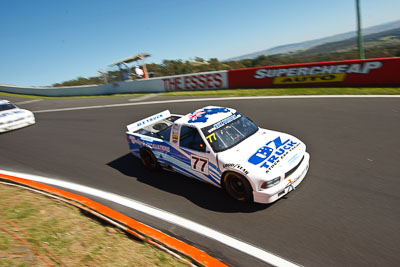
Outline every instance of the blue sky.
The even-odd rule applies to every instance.
[[[354,0],[278,0],[212,0],[150,0],[146,1],[129,0],[109,1],[103,0],[34,0],[2,0],[1,4],[0,29],[0,84],[7,84],[29,86],[48,86],[55,83],[82,77],[96,76],[98,70],[108,70],[108,64],[142,52],[153,54],[146,62],[160,63],[165,59],[177,59],[188,60],[200,57],[207,59],[215,57],[220,60],[266,49],[276,46],[315,39],[355,30],[356,24]],[[400,19],[400,0],[360,0],[363,20],[363,28]]]

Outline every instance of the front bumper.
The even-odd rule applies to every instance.
[[[286,178],[274,187],[263,190],[257,191],[253,191],[253,196],[254,202],[261,203],[271,203],[275,201],[284,196],[293,190],[291,184],[296,188],[302,181],[306,175],[309,168],[309,163],[310,157],[309,153],[306,152],[303,160],[300,166],[296,170],[296,171],[291,174],[290,177]],[[291,179],[292,183],[289,181]]]

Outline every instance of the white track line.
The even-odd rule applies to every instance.
[[[132,102],[138,101],[141,101],[145,100],[158,96],[158,94],[154,93],[153,94],[149,94],[144,96],[131,99],[128,100]]]
[[[19,105],[31,103],[42,101],[44,99],[32,99],[34,100],[30,100],[14,103],[18,105]]]
[[[92,188],[82,185],[76,184],[69,182],[45,177],[20,173],[2,170],[0,170],[0,173],[12,176],[26,179],[60,187],[102,198],[144,213],[157,218],[179,226],[201,235],[208,237],[242,252],[259,259],[262,261],[275,266],[300,266],[296,264],[280,257],[276,255],[230,236],[189,220],[165,211],[137,201],[111,193]]]
[[[95,109],[104,108],[121,107],[128,106],[149,105],[153,104],[176,103],[192,102],[211,101],[238,100],[246,100],[269,99],[298,99],[321,98],[400,98],[400,95],[329,95],[325,96],[276,96],[238,97],[230,97],[208,98],[185,99],[169,100],[155,101],[143,102],[131,103],[115,104],[101,105],[81,107],[66,108],[54,109],[43,110],[33,111],[33,113],[46,113],[50,112],[71,111],[78,110]]]

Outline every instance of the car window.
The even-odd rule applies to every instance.
[[[206,152],[206,147],[204,142],[199,132],[196,128],[186,126],[182,126],[181,128],[180,139],[180,146],[186,148],[202,152]]]
[[[221,152],[226,150],[238,144],[253,134],[258,131],[258,127],[249,119],[245,117],[238,112],[231,116],[220,121],[212,125],[202,128],[203,133],[212,148],[215,152]]]
[[[14,109],[16,108],[16,106],[10,103],[6,103],[8,104],[0,104],[0,111],[2,111]]]

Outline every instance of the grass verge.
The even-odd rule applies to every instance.
[[[273,88],[257,89],[236,89],[214,90],[192,91],[182,91],[161,93],[159,96],[231,96],[281,96],[304,95],[400,95],[400,87],[359,87],[361,88],[355,87],[344,88],[338,87],[332,87],[330,88],[281,88],[277,89]],[[63,97],[51,97],[28,95],[23,95],[0,92],[0,95],[29,98],[49,99],[72,98],[102,97],[139,97],[149,95],[144,93],[128,94],[103,95],[101,96],[85,96]]]
[[[303,95],[400,95],[400,88],[391,87],[379,88],[335,88],[286,88],[274,89],[270,88],[262,89],[236,89],[201,91],[192,91],[170,92],[161,94],[161,96],[280,96]]]
[[[132,239],[119,229],[106,224],[102,224],[98,220],[86,216],[77,208],[60,201],[27,190],[0,184],[0,266],[60,266],[189,266],[170,255],[146,243]]]

